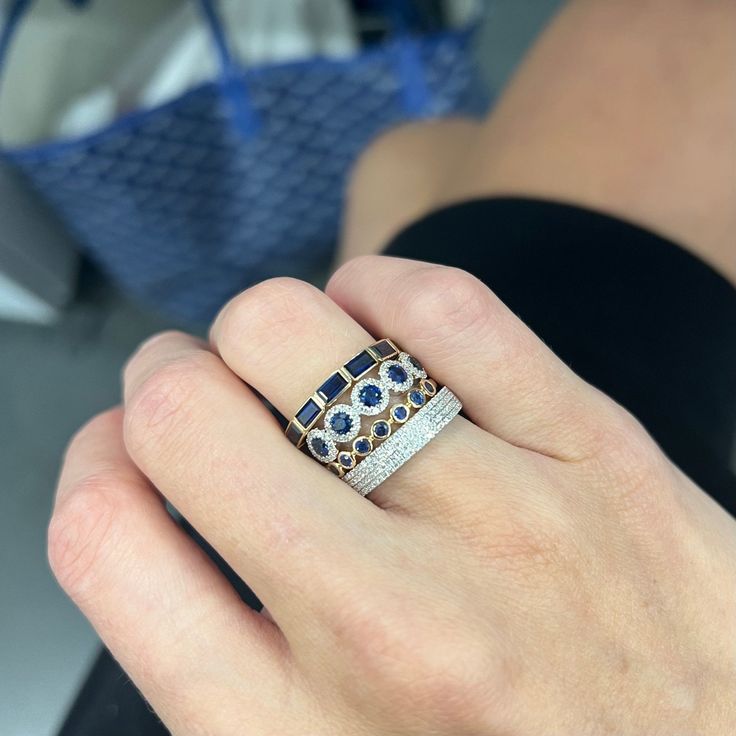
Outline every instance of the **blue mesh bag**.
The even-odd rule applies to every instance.
[[[224,301],[251,283],[277,274],[309,278],[327,267],[337,239],[346,174],[362,149],[381,131],[403,121],[457,114],[481,115],[488,103],[471,50],[477,19],[465,27],[421,36],[403,32],[348,59],[315,58],[305,61],[244,68],[233,56],[213,0],[200,1],[220,59],[219,77],[157,107],[129,113],[89,136],[1,150],[0,156],[21,172],[62,218],[90,257],[128,293],[169,316],[194,323],[208,321]],[[0,65],[14,30],[31,0],[13,0],[0,41]]]

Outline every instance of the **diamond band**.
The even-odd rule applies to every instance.
[[[346,474],[343,479],[355,490],[365,496],[375,489],[434,438],[462,409],[461,402],[450,389],[444,387],[413,416],[390,436],[355,468]]]

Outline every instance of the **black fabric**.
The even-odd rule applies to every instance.
[[[593,383],[637,415],[671,458],[731,513],[736,513],[736,478],[729,468],[736,424],[736,290],[711,268],[677,245],[636,226],[577,207],[534,200],[499,198],[464,203],[438,211],[408,227],[391,242],[386,253],[459,267],[477,275],[583,378]],[[101,653],[59,736],[161,736],[167,732],[120,668],[106,652]],[[258,600],[186,521],[184,527],[219,565],[248,604],[257,607]]]
[[[619,219],[571,205],[522,198],[492,198],[462,203],[434,212],[401,232],[387,247],[387,254],[459,267],[479,277],[578,374],[614,398],[639,418],[672,460],[729,511],[736,516],[736,477],[730,468],[736,430],[736,289],[719,274],[681,246]]]

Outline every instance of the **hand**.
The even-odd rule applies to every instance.
[[[183,334],[166,333],[144,343],[125,369],[125,407],[96,418],[75,437],[67,454],[49,534],[50,560],[58,578],[174,734],[313,736],[422,735],[720,735],[736,733],[736,524],[669,461],[629,413],[574,375],[478,281],[454,269],[370,256],[344,265],[324,293],[288,278],[266,282],[241,294],[224,309],[211,330],[211,347]],[[468,419],[459,418],[366,500],[290,444],[249,385],[289,416],[331,371],[375,337],[392,337],[462,398]],[[156,489],[175,505],[250,585],[271,613],[268,617],[245,607],[211,563],[170,518]]]

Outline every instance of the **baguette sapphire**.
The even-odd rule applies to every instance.
[[[319,387],[318,392],[327,403],[329,403],[339,396],[348,385],[348,381],[339,371],[333,374]]]
[[[372,346],[372,350],[374,350],[380,357],[384,359],[393,355],[397,352],[393,345],[387,340],[383,340],[378,343]]]
[[[356,379],[365,373],[376,364],[376,359],[366,350],[365,350],[346,363],[344,367],[353,378]]]
[[[308,428],[321,412],[321,408],[313,399],[309,399],[303,406],[296,415],[296,419],[303,427]]]

